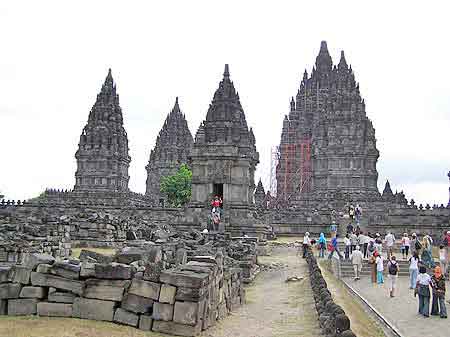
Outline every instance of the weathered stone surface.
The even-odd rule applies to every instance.
[[[36,314],[36,311],[37,299],[12,299],[8,301],[8,315],[31,315]]]
[[[50,269],[50,273],[56,275],[66,278],[78,280],[76,279],[79,279],[80,271],[81,268],[80,265],[76,265],[64,262],[55,262]]]
[[[0,299],[14,299],[19,297],[20,292],[22,288],[22,284],[12,283],[2,283],[4,284],[0,284]]]
[[[50,273],[50,272],[52,265],[48,264],[39,264],[36,269],[36,272],[43,273]]]
[[[96,320],[105,321],[113,321],[114,315],[114,310],[116,303],[111,301],[105,301],[93,299],[87,299],[78,297],[74,299],[72,316],[79,318]]]
[[[113,262],[113,257],[104,255],[99,253],[83,249],[82,249],[80,253],[79,260],[82,262],[91,262],[89,263],[95,262],[103,264],[108,264],[112,262]]]
[[[123,299],[121,305],[121,307],[129,311],[136,313],[143,313],[150,312],[153,305],[153,300],[149,298],[135,295],[128,293]]]
[[[95,277],[95,263],[89,262],[85,262],[85,261],[81,263],[80,276],[80,278],[88,278]]]
[[[166,284],[162,284],[161,287],[159,299],[159,302],[164,303],[174,304],[175,302],[175,297],[177,289],[176,287]]]
[[[24,286],[26,287],[23,287],[20,293],[20,298],[34,298],[41,299],[46,297],[47,295],[47,289],[42,287]]]
[[[176,270],[165,270],[161,273],[160,280],[161,282],[170,284],[178,287],[195,288],[200,288],[204,287],[208,284],[209,280],[209,274],[200,272],[185,271],[181,271],[174,269]]]
[[[95,264],[95,277],[102,279],[131,279],[134,272],[134,268],[130,266],[123,264],[114,263],[110,264]]]
[[[11,271],[13,275],[13,282],[18,283],[25,284],[23,285],[29,284],[30,280],[31,269],[18,265],[16,265],[12,267]]]
[[[159,298],[160,289],[161,285],[160,284],[148,281],[133,279],[129,292],[131,294],[149,298],[154,300],[158,300]]]
[[[65,292],[56,291],[52,292],[49,292],[48,297],[48,302],[65,303],[70,304],[74,302],[74,300],[77,296],[74,294],[70,292]]]
[[[46,254],[31,253],[27,253],[23,255],[22,265],[25,267],[29,269],[33,270],[40,264],[53,264],[55,260],[53,256]]]
[[[159,282],[161,273],[163,270],[162,262],[157,262],[159,263],[148,263],[146,264],[144,274],[142,279],[155,282]]]
[[[41,302],[37,304],[37,313],[39,316],[60,317],[72,317],[73,312],[73,308],[72,304],[60,303]]]
[[[104,300],[116,301],[120,302],[123,298],[124,290],[129,287],[130,281],[114,280],[105,280],[93,279],[89,279],[85,281],[85,287],[83,297]]]
[[[191,302],[180,302],[176,301],[174,308],[174,312],[173,321],[177,323],[190,325],[194,326],[198,323],[199,309],[199,303]]]
[[[153,321],[152,317],[148,315],[142,315],[140,316],[139,325],[139,329],[145,331],[151,331],[152,327]]]
[[[84,282],[73,280],[66,279],[61,277],[48,274],[44,274],[35,272],[31,272],[31,281],[32,285],[37,286],[53,287],[55,288],[69,291],[81,296],[83,292]]]
[[[146,259],[146,251],[145,251],[141,249],[129,249],[128,251],[124,251],[119,253],[114,257],[114,261],[119,263],[126,264],[131,264],[132,262]]]
[[[10,267],[0,267],[0,283],[5,283],[10,281],[9,279]]]
[[[193,336],[197,336],[201,331],[201,325],[191,326],[177,323],[173,322],[159,321],[153,321],[152,331],[156,332],[160,332],[173,335],[190,337]]]
[[[121,308],[117,308],[115,312],[114,317],[114,322],[122,323],[123,324],[132,326],[137,327],[139,319],[139,316],[134,313],[128,311]]]
[[[154,302],[153,307],[153,311],[152,318],[155,320],[171,321],[173,318],[174,306],[169,304]]]
[[[208,290],[205,286],[205,288],[193,288],[177,287],[177,290],[175,298],[178,301],[189,301],[196,302],[206,297]]]

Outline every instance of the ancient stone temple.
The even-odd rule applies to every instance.
[[[303,200],[332,200],[339,196],[348,200],[378,200],[380,196],[377,186],[378,175],[376,165],[379,153],[376,147],[375,130],[366,114],[365,103],[361,96],[352,68],[348,64],[342,51],[338,65],[334,65],[325,41],[323,41],[314,66],[310,75],[305,71],[295,99],[291,100],[289,114],[284,118],[280,146],[280,158],[277,170],[277,198],[293,202]]]
[[[146,191],[146,195],[157,204],[164,205],[166,197],[160,193],[160,185],[161,177],[174,174],[181,164],[188,162],[188,156],[191,150],[193,143],[193,138],[184,115],[181,111],[179,105],[177,96],[173,109],[168,115],[160,132],[157,138],[155,148],[151,151],[148,164],[146,167],[147,172]]]
[[[258,183],[254,194],[255,204],[258,208],[265,208],[266,196],[266,195],[261,179],[260,179]]]
[[[252,214],[254,207],[253,194],[255,189],[254,176],[255,168],[259,161],[259,155],[256,149],[254,133],[248,128],[244,111],[241,105],[238,94],[230,77],[228,65],[226,65],[223,77],[209,107],[206,118],[201,124],[197,132],[191,154],[191,164],[193,172],[192,181],[192,196],[190,207],[209,214],[209,202],[214,195],[220,195],[223,199],[224,216],[223,221],[226,226],[243,225],[251,225],[254,221]]]
[[[91,191],[119,192],[128,191],[128,183],[129,179],[128,170],[131,159],[128,153],[128,143],[127,134],[123,125],[123,117],[115,84],[111,72],[110,68],[108,74],[95,103],[90,111],[88,121],[81,134],[78,149],[75,155],[77,162],[77,170],[75,174],[76,182],[74,188],[74,192]]]

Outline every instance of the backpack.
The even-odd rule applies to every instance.
[[[371,240],[368,246],[368,250],[369,252],[373,252],[375,249],[374,242],[372,241]]]
[[[390,261],[388,271],[390,275],[397,275],[398,270],[398,266],[396,262],[395,264],[391,262]]]
[[[422,247],[422,245],[419,240],[416,240],[415,243],[415,248],[416,250],[420,250]]]

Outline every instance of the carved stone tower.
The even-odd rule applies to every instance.
[[[74,191],[82,191],[127,192],[129,179],[128,170],[131,159],[128,153],[128,143],[127,134],[124,128],[122,112],[119,103],[119,97],[116,91],[116,87],[111,72],[110,68],[108,74],[95,103],[92,108],[89,115],[88,121],[81,134],[78,149],[75,155],[77,162],[77,170],[75,174],[76,182],[74,187]]]
[[[254,207],[253,194],[255,189],[254,174],[256,166],[259,162],[259,155],[256,149],[253,131],[248,128],[244,111],[241,105],[238,94],[230,77],[228,65],[226,65],[223,77],[209,107],[206,118],[201,124],[196,135],[191,156],[191,164],[193,172],[192,181],[192,195],[190,207],[209,210],[209,202],[214,195],[219,195],[223,197],[224,220],[228,225],[237,226],[244,224],[250,224],[251,211]]]
[[[168,115],[160,132],[157,138],[155,148],[151,151],[148,164],[146,167],[147,172],[146,195],[155,203],[162,204],[166,197],[160,193],[160,184],[161,178],[175,173],[181,164],[188,163],[188,156],[191,150],[193,143],[193,138],[184,115],[180,109],[177,96],[173,109]]]

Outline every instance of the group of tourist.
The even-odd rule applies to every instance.
[[[414,233],[410,236],[405,232],[400,241],[401,245],[400,250],[403,259],[409,261],[409,267],[410,289],[414,290],[414,295],[419,297],[419,314],[429,318],[430,312],[430,300],[432,298],[431,315],[438,315],[442,318],[447,318],[445,302],[445,277],[449,271],[448,264],[448,259],[450,247],[450,231],[446,231],[439,246],[439,267],[434,261],[432,252],[433,240],[429,235],[425,234],[420,241],[418,234]],[[344,256],[339,252],[337,234],[332,235],[331,241],[328,245],[324,233],[320,233],[319,240],[310,239],[310,234],[306,233],[303,242],[303,258],[309,246],[314,246],[316,242],[319,253],[319,258],[324,258],[326,249],[329,253],[330,260],[335,252],[342,259],[349,259],[353,267],[355,281],[360,280],[364,259],[368,258],[371,269],[371,278],[373,283],[384,284],[385,261],[387,259],[389,297],[394,297],[399,271],[399,264],[394,253],[396,239],[393,233],[388,232],[382,240],[380,233],[365,235],[358,226],[354,229],[350,223],[344,240],[345,249]],[[431,277],[427,272],[427,268],[434,273]],[[386,251],[386,258],[382,255],[384,247]]]

